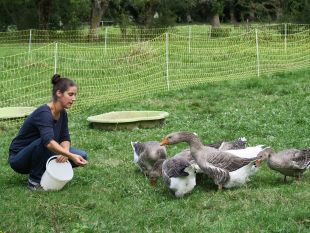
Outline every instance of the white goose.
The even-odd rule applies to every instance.
[[[131,142],[132,147],[134,152],[134,158],[133,162],[137,165],[144,174],[148,176],[150,171],[151,171],[156,161],[160,159],[165,159],[167,156],[167,154],[165,146],[160,145],[160,143],[155,141],[150,141],[146,142]]]
[[[260,165],[260,160],[255,160],[257,161],[253,161],[246,165],[234,171],[230,172],[226,169],[221,169],[223,168],[216,167],[210,163],[206,163],[202,171],[206,174],[218,185],[219,189],[222,189],[222,187],[229,188],[238,187],[243,185],[251,179],[248,179],[252,176],[256,174],[259,169]]]
[[[170,134],[163,139],[161,143],[162,145],[166,145],[173,144],[181,142],[187,142],[190,146],[191,155],[193,156],[198,165],[201,170],[213,179],[220,189],[230,180],[230,177],[239,176],[240,180],[246,180],[250,176],[251,172],[245,172],[251,170],[254,164],[253,164],[257,159],[257,157],[251,158],[243,158],[239,157],[227,152],[218,150],[210,147],[204,146],[196,134],[188,132],[179,132]],[[248,164],[250,169],[243,168]],[[245,177],[241,177],[242,173],[246,173]],[[242,168],[245,170],[237,171],[237,170]],[[228,173],[236,171],[230,175]],[[236,183],[241,183],[239,182],[233,182]],[[237,178],[234,179],[237,180]]]
[[[172,193],[177,197],[182,197],[186,194],[191,192],[196,185],[196,177],[195,168],[191,165],[195,162],[193,161],[189,149],[186,149],[181,152],[175,155],[174,157],[163,160],[163,159],[157,161],[149,175],[150,179],[151,185],[156,185],[158,177],[162,175],[165,184]]]

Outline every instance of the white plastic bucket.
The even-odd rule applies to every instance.
[[[57,163],[55,159],[59,156],[56,156],[58,155],[50,157],[47,161],[46,166],[46,170],[43,175],[41,179],[40,185],[42,186],[44,190],[61,190],[65,185],[68,182],[73,178],[73,170],[71,165],[69,161],[67,161],[63,163]]]

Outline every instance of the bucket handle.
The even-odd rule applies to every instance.
[[[46,163],[46,168],[48,165],[48,164],[51,160],[55,159],[60,155],[56,155],[52,156],[48,159]],[[70,161],[67,160],[66,162],[68,163]]]

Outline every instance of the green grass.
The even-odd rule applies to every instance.
[[[309,82],[310,70],[236,81],[225,81],[203,84],[178,91],[172,91],[156,95],[147,95],[143,98],[109,104],[101,103],[77,114],[70,114],[70,124],[73,146],[86,150],[89,154],[90,162],[88,166],[82,169],[75,169],[75,177],[61,192],[39,192],[33,193],[27,190],[26,185],[27,176],[14,173],[7,163],[7,153],[10,142],[19,128],[15,125],[2,125],[0,129],[1,136],[0,145],[0,165],[1,169],[0,182],[0,232],[101,232],[269,232],[310,232],[310,173],[306,173],[301,182],[297,182],[292,179],[286,184],[282,181],[283,177],[279,173],[269,170],[266,163],[253,179],[244,187],[218,192],[215,185],[204,177],[199,177],[197,186],[192,193],[181,199],[174,199],[161,180],[156,188],[150,186],[147,180],[132,163],[133,156],[130,141],[138,141],[159,140],[170,132],[185,130],[197,133],[205,143],[226,139],[235,139],[242,136],[247,137],[249,145],[264,144],[279,150],[292,147],[299,148],[310,147],[310,86]],[[164,110],[171,114],[162,128],[110,132],[91,129],[86,120],[87,116],[115,110]],[[168,147],[168,154],[172,156],[186,146],[185,143]]]

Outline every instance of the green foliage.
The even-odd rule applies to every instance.
[[[285,22],[310,23],[310,0],[291,0],[285,1],[273,0],[269,1],[265,0],[257,0],[253,1],[245,0],[188,0],[184,1],[172,0],[109,0],[109,6],[101,20],[111,20],[123,28],[125,28],[130,25],[137,25],[141,27],[164,27],[173,25],[176,23],[188,23],[189,19],[194,22],[208,22],[213,14],[219,14],[221,17],[221,21],[229,22],[232,12],[239,23],[248,20],[259,22]],[[0,3],[0,31],[6,31],[10,25],[14,25],[18,29],[39,28],[43,24],[50,29],[75,29],[89,24],[91,15],[91,1],[87,0],[57,0],[44,2],[45,0],[30,1],[14,0],[2,0]],[[159,18],[153,16],[159,14]],[[46,7],[43,12],[42,6]]]
[[[206,5],[208,8],[210,12],[218,14],[222,14],[224,9],[225,4],[225,0],[200,0],[199,2],[206,4]]]
[[[291,9],[292,9],[289,13],[293,21],[294,20],[295,22],[304,23],[310,23],[310,1],[308,0],[297,1],[292,0],[290,1],[291,5]]]
[[[89,21],[90,5],[90,0],[56,0],[52,1],[50,10],[50,16],[48,24],[49,28],[54,29],[64,28],[65,29],[76,29],[84,23]],[[40,24],[39,11],[38,4],[43,1],[26,1],[14,0],[12,1],[4,0],[0,2],[0,12],[2,16],[0,20],[0,26],[2,25],[2,30],[6,30],[9,25],[15,25],[18,29],[39,28]]]
[[[58,29],[76,29],[80,27],[83,23],[91,21],[90,20],[90,15],[91,8],[90,1],[88,0],[59,0],[54,2],[54,8],[51,20],[51,28]]]
[[[8,27],[12,25],[18,29],[33,28],[37,28],[38,26],[36,8],[34,1],[11,0],[4,0],[0,1],[0,15],[1,13],[0,22],[0,27],[2,24],[2,28],[0,28],[0,30],[6,31]]]

